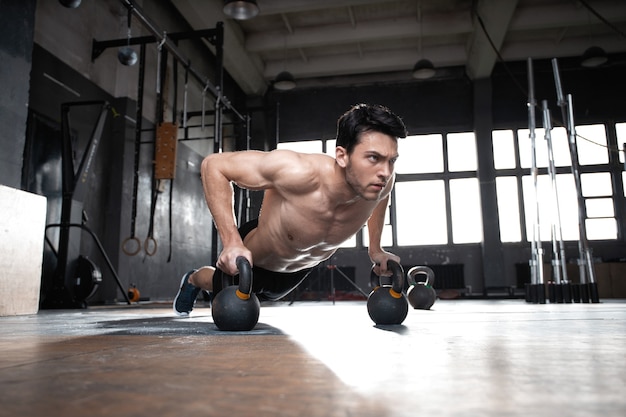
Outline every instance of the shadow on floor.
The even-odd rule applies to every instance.
[[[96,323],[98,328],[112,330],[106,334],[117,335],[141,335],[164,336],[194,336],[219,335],[223,336],[252,335],[284,335],[284,333],[279,329],[263,323],[258,323],[252,331],[243,331],[229,332],[219,330],[213,322],[196,320],[189,318],[184,319],[172,317],[152,317],[150,318],[140,318],[124,320],[113,320]]]

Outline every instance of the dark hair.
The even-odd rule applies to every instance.
[[[338,119],[337,124],[337,131],[336,146],[341,146],[345,148],[348,154],[352,152],[355,146],[359,142],[361,133],[373,131],[382,133],[390,136],[395,139],[399,138],[403,138],[407,136],[407,130],[402,120],[387,108],[381,105],[358,104],[353,106]]]

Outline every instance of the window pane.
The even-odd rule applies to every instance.
[[[612,239],[617,239],[617,226],[615,218],[604,218],[602,219],[586,219],[586,227],[587,237],[589,240]]]
[[[626,142],[626,123],[617,123],[615,126],[617,139],[618,147],[620,150],[619,154],[619,158],[620,162],[624,163],[624,145]]]
[[[396,173],[402,174],[413,173],[426,173],[443,172],[443,159],[442,136],[437,133],[432,135],[425,135],[411,136],[399,139],[398,144],[398,151],[400,156],[395,165]]]
[[[500,229],[500,237],[502,242],[517,242],[521,241],[521,235],[519,205],[517,181],[517,177],[496,177],[496,184],[497,201]]]
[[[385,247],[389,247],[393,246],[392,228],[390,220],[390,215],[391,207],[390,209],[391,201],[391,197],[388,201],[388,206],[385,212],[384,224],[381,236],[381,246]],[[365,247],[369,247],[369,231],[367,225],[363,226],[362,245]]]
[[[450,180],[450,189],[451,209],[452,227],[453,243],[472,243],[481,242],[483,238],[479,184],[477,178],[466,178],[462,179],[454,179]]]
[[[559,167],[566,166],[568,167],[571,166],[571,157],[570,153],[569,146],[566,129],[562,127],[557,127],[552,129],[551,134],[552,143],[554,159],[555,166]],[[542,138],[545,143],[547,149],[547,141],[542,135]]]
[[[567,136],[565,128],[555,128],[551,130],[552,146],[555,166],[571,166],[571,161]],[[528,129],[520,129],[518,132],[519,141],[520,163],[521,167],[526,168],[530,168],[532,162],[531,143]],[[537,162],[537,167],[548,167],[548,153],[547,142],[544,129],[540,128],[535,130],[535,135]]]
[[[444,184],[442,180],[429,181],[399,182],[395,185],[397,230],[398,245],[413,245],[446,244],[447,240],[446,209]]]
[[[603,164],[608,164],[608,152],[606,134],[604,125],[587,125],[585,126],[576,126],[578,156],[580,165]]]
[[[494,158],[494,165],[495,169],[511,169],[516,167],[515,153],[513,131],[509,130],[492,131],[492,142]]]
[[[572,174],[558,174],[556,178],[560,216],[557,215],[556,202],[553,194],[549,175],[538,175],[538,193],[539,205],[540,237],[542,241],[551,241],[551,222],[555,221],[555,225],[561,224],[562,236],[564,240],[579,240],[578,223],[578,210],[577,195]],[[536,210],[535,205],[534,188],[531,176],[524,176],[522,180],[527,239],[532,240],[533,224]]]
[[[393,246],[392,231],[392,226],[388,224],[384,224],[381,239],[381,247],[389,247]],[[369,231],[367,227],[368,226],[364,226],[363,231],[362,243],[364,247],[369,247]]]
[[[338,247],[342,248],[352,248],[356,247],[356,234],[344,242]]]
[[[278,143],[277,149],[285,149],[303,153],[322,153],[322,140],[312,140],[310,141],[306,141],[286,142]]]
[[[326,154],[334,158],[336,154],[335,149],[336,151],[336,140],[334,139],[330,140],[327,140],[326,143]]]
[[[615,217],[613,202],[612,198],[596,198],[594,199],[587,199],[585,203],[586,205],[586,212],[588,218],[599,217]]]
[[[598,172],[596,173],[587,173],[581,174],[581,183],[582,193],[584,197],[607,196],[612,196],[612,190],[610,173],[606,172]]]
[[[477,163],[476,142],[474,132],[464,132],[462,133],[447,134],[448,169],[452,172],[463,171],[477,171]]]

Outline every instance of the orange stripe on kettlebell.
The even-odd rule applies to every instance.
[[[238,290],[237,288],[236,293],[237,297],[241,299],[242,300],[248,300],[250,298],[250,294],[246,294]]]
[[[397,299],[401,298],[402,297],[402,293],[396,292],[395,290],[391,289],[390,288],[389,292],[391,296]]]

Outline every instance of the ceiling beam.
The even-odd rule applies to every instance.
[[[170,0],[194,29],[212,28],[220,21],[224,21],[224,37],[223,54],[224,68],[247,95],[263,95],[267,89],[267,84],[263,76],[263,65],[256,56],[247,52],[244,47],[244,36],[238,25],[224,15],[222,9],[224,3],[220,0],[206,0],[202,1],[188,0]]]
[[[274,0],[270,1],[262,1],[259,5],[260,10],[259,15],[270,15],[286,13],[290,13],[305,12],[324,9],[341,8],[366,5],[371,4],[377,4],[381,3],[381,0],[317,0],[313,1],[309,0]]]
[[[379,72],[411,70],[417,58],[417,51],[409,53],[405,50],[381,51],[374,54],[363,53],[361,57],[357,51],[352,54],[346,54],[329,56],[311,57],[305,62],[298,60],[290,60],[285,63],[281,60],[267,62],[264,73],[266,78],[270,79],[285,68],[297,78],[303,78],[333,75],[360,74]],[[464,45],[452,45],[443,47],[436,47],[428,49],[428,57],[442,66],[451,66],[464,65],[466,58],[466,51]]]
[[[420,33],[420,26],[418,21],[413,17],[392,20],[372,21],[361,21],[355,28],[351,23],[299,28],[289,38],[288,44],[290,48],[303,47],[312,47],[336,44],[345,44],[357,42],[413,37],[417,38]],[[446,36],[470,33],[472,29],[470,13],[464,12],[451,15],[433,15],[423,22],[423,36]],[[244,45],[248,51],[255,53],[284,49],[284,33],[277,31],[266,31],[249,34]]]

